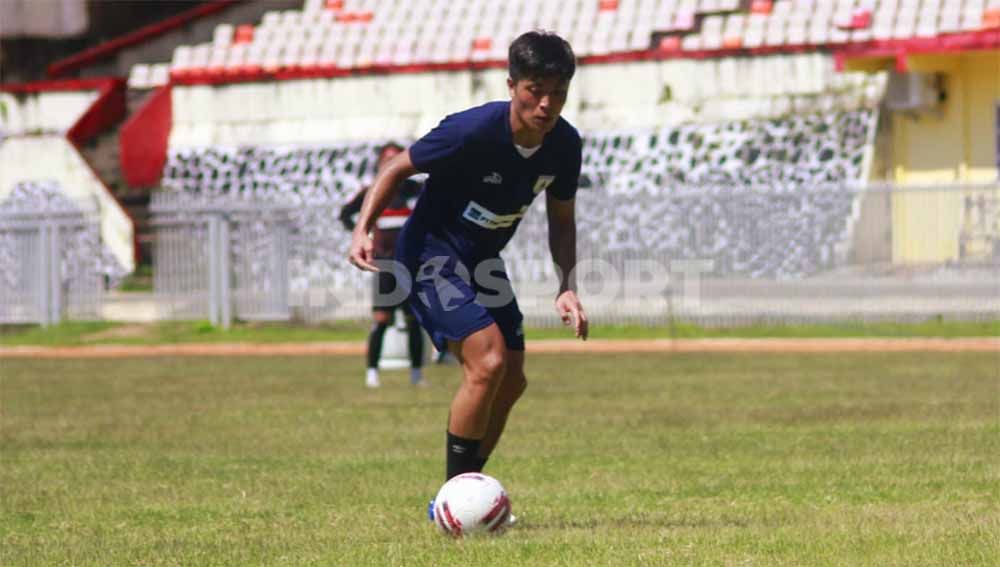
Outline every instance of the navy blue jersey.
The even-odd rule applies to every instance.
[[[497,256],[512,236],[535,196],[544,191],[560,200],[574,199],[580,174],[582,145],[577,130],[562,118],[545,137],[541,147],[526,159],[515,148],[510,125],[510,101],[493,102],[448,116],[434,129],[409,148],[411,160],[416,169],[429,174],[423,192],[405,228],[406,240],[425,240],[420,236],[431,235],[448,244],[461,260],[473,262]]]

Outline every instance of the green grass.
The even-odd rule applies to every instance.
[[[682,339],[725,338],[796,338],[909,337],[1000,337],[1000,321],[947,321],[933,319],[917,323],[878,323],[848,322],[836,324],[796,325],[773,325],[761,324],[733,327],[707,327],[685,322],[678,322],[669,327],[613,326],[594,326],[592,333],[593,338],[624,339],[671,338]],[[560,328],[551,329],[530,329],[528,334],[533,338],[566,338],[566,331]]]
[[[118,291],[125,292],[152,292],[154,288],[153,285],[153,270],[151,265],[142,264],[137,266],[135,270],[124,279],[118,287]]]
[[[99,322],[66,322],[46,329],[36,325],[0,326],[0,346],[34,345],[55,346],[69,346],[93,344],[138,344],[240,342],[267,343],[284,342],[363,341],[368,333],[369,323],[348,321],[318,326],[238,323],[229,330],[213,327],[207,322],[182,321],[140,325]],[[1000,321],[945,321],[934,319],[918,323],[850,323],[819,325],[758,325],[735,327],[706,327],[680,322],[668,327],[594,325],[591,330],[591,337],[603,339],[698,338],[757,338],[780,337],[821,338],[857,337],[1000,337]],[[532,339],[571,338],[570,332],[564,328],[529,328],[526,334]]]
[[[350,321],[319,326],[300,326],[285,324],[238,324],[227,330],[212,326],[208,321],[172,321],[150,324],[125,324],[101,322],[66,322],[46,328],[35,325],[17,326],[0,326],[0,345],[13,346],[21,345],[72,346],[95,344],[124,344],[143,345],[147,344],[244,342],[265,343],[291,342],[346,341],[364,340],[367,335],[370,324]]]
[[[487,471],[503,481],[511,494],[520,525],[502,538],[455,542],[438,535],[424,516],[427,501],[443,480],[443,424],[458,377],[455,367],[430,367],[428,390],[411,389],[403,373],[387,373],[381,391],[363,388],[361,358],[177,358],[105,360],[0,360],[0,564],[5,565],[775,565],[994,565],[1000,553],[1000,385],[996,354],[529,356],[527,371],[531,385]]]

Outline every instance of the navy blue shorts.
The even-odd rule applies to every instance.
[[[497,324],[504,338],[507,349],[523,351],[525,347],[522,322],[523,318],[501,260],[494,258],[473,266],[467,266],[439,247],[433,245],[419,254],[419,263],[403,257],[397,258],[408,272],[396,275],[409,278],[410,288],[409,301],[412,312],[421,325],[429,334],[439,352],[447,352],[447,341],[459,341],[493,323]]]

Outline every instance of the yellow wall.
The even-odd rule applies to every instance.
[[[901,185],[921,185],[994,182],[998,179],[997,154],[997,105],[1000,100],[1000,50],[948,55],[910,55],[907,60],[911,72],[943,73],[947,101],[932,111],[896,112],[887,117],[888,132],[881,133],[874,179],[887,179]],[[894,263],[934,263],[959,259],[961,234],[966,220],[965,201],[968,191],[901,191],[892,195],[892,258]],[[871,59],[849,62],[849,69],[867,69],[884,68],[891,60]],[[989,191],[993,198],[1000,198],[997,191]]]
[[[913,55],[908,58],[909,67],[912,72],[944,73],[947,101],[938,109],[917,114],[895,112],[891,118],[892,142],[891,157],[895,182],[907,184],[949,181],[992,181],[997,179],[996,146],[996,105],[1000,98],[1000,50],[956,55]]]

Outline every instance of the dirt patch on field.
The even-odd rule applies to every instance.
[[[904,339],[838,338],[834,339],[693,339],[677,340],[665,339],[643,340],[546,340],[529,342],[528,353],[542,353],[727,352],[797,353],[865,352],[992,352],[1000,354],[1000,338],[910,338]],[[362,355],[365,349],[364,342],[316,342],[318,343],[266,344],[228,343],[220,344],[120,345],[101,345],[70,347],[0,347],[0,358],[107,358],[130,357],[213,356],[325,356]]]

